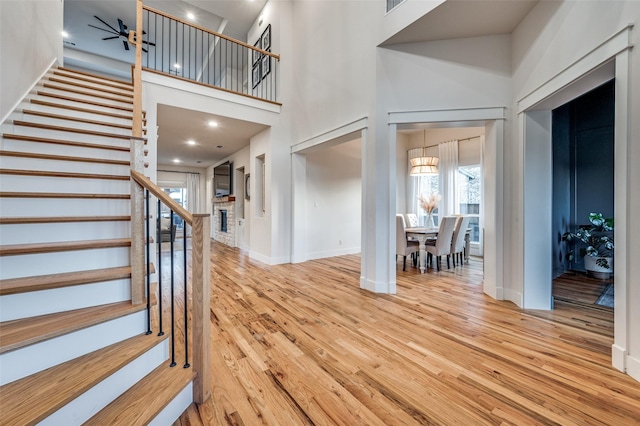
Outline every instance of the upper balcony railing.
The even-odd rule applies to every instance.
[[[277,92],[279,56],[271,52],[271,41],[270,26],[255,47],[224,35],[177,18],[145,5],[143,9],[143,45],[142,66],[145,71],[159,72],[220,89],[225,91],[255,98],[277,104]]]

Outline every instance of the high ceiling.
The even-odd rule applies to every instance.
[[[113,68],[106,70],[114,65],[122,71],[115,74],[128,78],[130,65],[134,60],[134,49],[126,50],[123,43],[125,38],[113,33],[119,30],[118,18],[131,30],[135,25],[135,0],[130,0],[64,0],[64,29],[70,35],[65,41],[65,61],[67,65],[87,67],[88,61],[92,61],[91,70],[113,73]],[[184,109],[161,106],[158,111],[159,136],[158,141],[158,165],[176,164],[173,159],[180,158],[180,166],[207,167],[248,145],[250,137],[263,130],[265,126]],[[144,4],[188,21],[187,12],[195,15],[194,23],[240,40],[246,40],[246,34],[264,6],[266,0],[219,0],[213,1],[195,0],[149,1]],[[207,124],[211,120],[219,123],[219,128],[211,128]],[[186,140],[194,140],[197,145],[186,145]],[[83,56],[91,55],[91,59],[82,60]],[[224,148],[216,148],[220,144]]]
[[[264,126],[251,123],[179,108],[161,106],[158,111],[159,138],[158,143],[158,165],[176,164],[172,161],[179,157],[181,166],[207,167],[248,145],[250,137],[263,130]],[[125,50],[122,37],[102,40],[115,35],[108,26],[119,29],[118,18],[131,29],[135,24],[135,0],[64,0],[64,30],[70,34],[65,41],[65,63],[78,66],[87,66],[78,57],[89,54],[93,55],[93,69],[99,72],[101,66],[120,64],[119,76],[128,77],[129,67],[134,59],[134,50]],[[449,0],[384,42],[383,45],[511,33],[539,0]],[[264,7],[267,0],[147,0],[144,4],[186,20],[188,13],[194,13],[196,24],[246,42],[246,35]],[[219,128],[210,128],[207,124],[210,120],[220,123]],[[195,140],[196,145],[186,145],[186,140]]]

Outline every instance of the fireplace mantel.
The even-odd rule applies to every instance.
[[[212,203],[224,203],[234,201],[236,197],[232,195],[224,197],[216,197],[212,198]]]

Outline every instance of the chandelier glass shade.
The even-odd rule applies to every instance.
[[[428,156],[426,147],[422,147],[420,148],[415,148],[408,151],[408,156],[411,167],[409,175],[414,176],[420,176],[437,175],[439,172],[437,167],[439,160],[437,157]]]

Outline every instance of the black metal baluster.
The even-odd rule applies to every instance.
[[[174,283],[175,274],[174,265],[174,242],[175,234],[173,224],[174,226],[173,216],[174,218],[174,212],[172,209],[170,212],[170,255],[171,259],[170,263],[171,271],[171,292],[170,290],[171,298],[171,345],[172,361],[169,367],[173,367],[177,364],[175,361],[175,335],[176,337],[175,328],[175,306]]]
[[[150,270],[150,220],[149,197],[149,191],[147,188],[145,191],[145,203],[146,225],[146,230],[145,234],[146,240],[146,284],[147,306],[147,330],[146,334],[148,335],[152,333],[151,326],[151,299]]]
[[[187,268],[187,225],[183,220],[183,264],[184,294],[184,325],[185,347],[185,363],[183,367],[186,368],[190,367],[189,361],[188,330],[188,303]]]
[[[157,205],[157,225],[158,255],[158,305],[159,327],[159,331],[158,336],[164,335],[163,326],[162,286],[162,262],[161,245],[162,241],[161,230],[161,202],[158,198]]]

